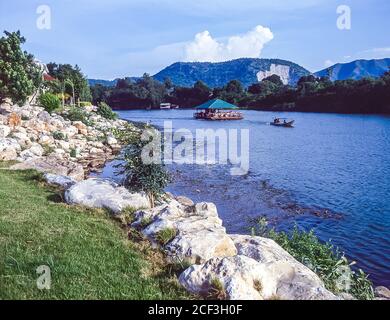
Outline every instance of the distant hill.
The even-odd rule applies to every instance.
[[[93,86],[99,84],[107,87],[111,87],[116,86],[118,79],[113,80],[109,80],[93,79],[88,79],[88,82],[90,86]]]
[[[279,75],[285,84],[295,85],[302,76],[308,75],[311,73],[302,67],[292,62],[278,59],[263,59],[244,58],[240,59],[219,63],[197,62],[181,62],[175,63],[156,74],[154,78],[163,82],[166,78],[170,78],[175,85],[188,87],[193,86],[196,81],[201,80],[209,86],[213,88],[223,86],[232,80],[239,80],[246,87],[261,80],[270,75],[275,74]]]
[[[116,86],[117,83],[119,79],[120,78],[112,80],[93,79],[88,79],[88,82],[90,86],[93,86],[99,84],[108,87],[112,87]],[[125,77],[130,81],[135,81],[140,78],[134,77]]]
[[[385,59],[375,60],[358,60],[348,63],[338,64],[315,73],[315,75],[322,77],[323,76],[330,76],[332,81],[338,80],[342,80],[351,79],[358,80],[365,77],[372,77],[376,78],[382,76],[385,72],[389,71],[390,65],[390,58]]]

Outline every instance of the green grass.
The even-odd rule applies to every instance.
[[[185,299],[190,297],[179,286],[175,277],[164,269],[164,263],[160,254],[149,247],[127,241],[126,230],[120,228],[119,223],[109,218],[107,212],[67,206],[63,203],[59,192],[46,186],[41,182],[37,173],[33,171],[20,171],[16,172],[0,169],[0,299]],[[37,279],[36,268],[41,265],[48,265],[51,269],[52,282],[50,290],[38,290],[36,283]],[[0,168],[5,165],[0,163]]]
[[[177,236],[177,232],[175,229],[171,228],[166,228],[161,230],[156,234],[156,239],[155,239],[160,245],[164,246],[166,245]]]

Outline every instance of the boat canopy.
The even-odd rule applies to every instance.
[[[196,108],[196,109],[201,110],[234,110],[239,109],[238,107],[234,105],[220,99],[213,99],[215,100],[211,100],[197,107]]]

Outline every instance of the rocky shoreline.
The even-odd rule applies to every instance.
[[[190,292],[205,297],[210,297],[210,292],[219,298],[235,300],[268,300],[272,299],[291,300],[325,300],[354,299],[348,294],[337,296],[326,289],[321,279],[311,270],[299,262],[272,240],[264,238],[244,235],[228,235],[214,203],[193,203],[191,199],[169,195],[154,208],[150,208],[150,202],[144,193],[133,193],[113,182],[104,179],[86,178],[90,171],[98,169],[107,161],[115,157],[122,147],[113,134],[113,130],[123,130],[128,122],[121,120],[108,120],[96,114],[94,107],[88,109],[90,126],[78,121],[71,121],[58,114],[49,114],[41,108],[29,105],[23,106],[1,105],[0,110],[0,161],[18,161],[10,168],[17,170],[34,169],[44,173],[47,183],[61,187],[65,193],[65,200],[68,204],[109,210],[115,218],[121,218],[130,208],[133,214],[131,224],[125,226],[138,231],[155,246],[164,251],[168,260],[188,266],[179,277],[180,284]],[[384,299],[390,295],[386,288],[377,288],[377,296]]]

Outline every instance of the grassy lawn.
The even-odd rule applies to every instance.
[[[71,207],[61,203],[61,195],[57,190],[46,187],[40,180],[38,175],[35,171],[12,172],[1,168],[5,164],[0,164],[0,299],[185,299],[190,297],[179,286],[175,277],[167,269],[160,254],[149,247],[130,242],[125,231],[103,211]],[[51,270],[52,281],[50,290],[39,290],[36,283],[38,276],[35,269],[41,265],[48,265]]]

